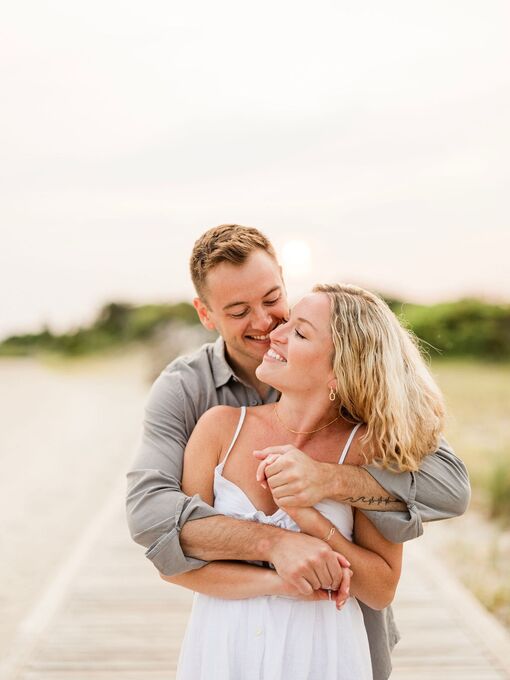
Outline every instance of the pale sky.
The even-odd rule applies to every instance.
[[[507,0],[391,1],[236,1],[69,1],[20,0],[3,4],[0,26],[0,200],[0,335],[37,329],[45,321],[59,330],[90,319],[102,303],[115,299],[137,302],[186,299],[192,296],[186,262],[195,239],[208,227],[229,221],[261,228],[281,248],[291,239],[303,240],[311,250],[310,268],[287,264],[288,288],[294,298],[316,281],[349,281],[414,300],[432,301],[470,295],[510,300],[509,160],[510,154],[510,6]]]

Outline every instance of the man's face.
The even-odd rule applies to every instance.
[[[216,329],[225,340],[227,353],[233,364],[240,366],[246,370],[253,370],[261,361],[270,344],[269,333],[281,323],[288,315],[288,308],[286,294],[280,268],[276,261],[263,250],[259,249],[253,252],[242,265],[235,265],[224,261],[207,274],[205,294],[207,306],[196,297],[194,303],[203,324],[210,329]]]

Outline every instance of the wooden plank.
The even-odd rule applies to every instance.
[[[179,650],[192,599],[191,593],[159,579],[152,565],[144,558],[142,549],[132,543],[125,527],[122,496],[118,490],[115,510],[106,517],[104,525],[68,581],[68,586],[58,607],[53,597],[50,623],[40,629],[5,680],[164,680],[174,679]],[[453,588],[443,566],[425,550],[418,540],[406,547],[406,560],[394,610],[403,638],[394,651],[394,669],[392,680],[422,680],[445,677],[455,680],[510,680],[510,670],[505,663],[505,654],[510,664],[510,645],[507,634],[484,611],[481,617],[478,606],[456,582]],[[38,612],[37,620],[45,621],[44,612]]]

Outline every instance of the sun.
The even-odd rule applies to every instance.
[[[311,269],[312,260],[310,247],[306,241],[302,239],[294,239],[286,241],[282,247],[282,263],[284,275],[292,277],[300,277],[309,273]]]

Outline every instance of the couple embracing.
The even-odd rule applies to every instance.
[[[289,311],[281,269],[270,241],[256,229],[224,224],[206,232],[196,242],[189,262],[197,296],[193,302],[203,326],[220,333],[217,341],[171,363],[154,384],[147,404],[142,444],[128,477],[127,515],[132,538],[147,548],[146,554],[165,580],[195,591],[194,604],[181,651],[177,678],[186,680],[387,680],[391,671],[390,652],[399,638],[390,608],[400,576],[403,542],[422,534],[422,522],[462,514],[470,497],[466,469],[442,438],[444,411],[442,398],[413,339],[379,296],[351,285],[318,285]]]

